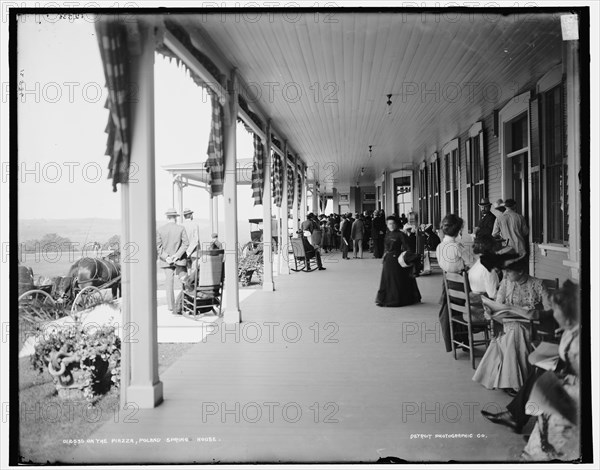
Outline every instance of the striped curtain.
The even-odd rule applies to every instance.
[[[278,154],[274,153],[272,157],[272,176],[273,196],[274,202],[277,207],[281,207],[283,192],[283,184],[282,165],[281,158]]]
[[[294,197],[294,171],[292,166],[287,165],[287,195],[288,209],[291,210],[293,209]]]
[[[300,172],[301,168],[299,168],[297,176],[297,202],[298,210],[301,210],[302,198],[302,178]]]
[[[124,22],[105,19],[100,19],[95,25],[96,34],[101,56],[108,95],[105,106],[109,111],[109,117],[105,131],[108,135],[105,155],[110,156],[108,177],[112,182],[114,193],[118,183],[127,183],[129,174],[130,156],[130,126],[129,95],[131,88],[131,79],[129,69],[128,29]]]
[[[212,116],[211,125],[208,148],[207,152],[208,158],[205,164],[205,167],[209,173],[209,179],[212,196],[223,195],[224,169],[224,160],[223,143],[224,139],[223,132],[223,109],[215,92],[209,92],[212,106]]]
[[[254,202],[254,206],[263,204],[263,192],[264,170],[264,150],[263,145],[259,136],[254,133],[254,154],[252,176],[252,189]]]

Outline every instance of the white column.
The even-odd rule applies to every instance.
[[[332,189],[333,193],[332,200],[333,212],[337,214],[340,212],[339,207],[339,195],[336,187]]]
[[[176,190],[177,180],[176,176],[173,176],[172,183],[172,196],[171,207],[175,207]]]
[[[302,192],[301,215],[301,220],[303,223],[306,219],[307,213],[307,186],[306,169],[303,165],[302,174]]]
[[[262,202],[263,204],[263,290],[267,291],[271,291],[275,290],[273,279],[273,260],[272,237],[272,203],[271,170],[272,157],[271,152],[271,142],[270,121],[268,121],[266,127],[266,142],[264,142],[264,181]]]
[[[282,221],[282,211],[281,207],[277,207],[276,214],[277,231],[278,235],[279,243],[276,259],[276,271],[277,275],[281,275],[282,255],[282,245],[286,244],[286,239],[283,235],[281,228],[282,224],[281,219]]]
[[[218,204],[219,198],[217,197],[213,197],[212,200],[212,210],[213,218],[211,222],[213,227],[213,232],[218,234],[219,230],[219,211]]]
[[[127,392],[130,384],[131,370],[131,341],[127,341],[125,335],[122,335],[123,340],[121,344],[121,352],[120,407],[122,411],[126,411],[127,397]],[[123,331],[127,333],[131,331],[131,308],[130,303],[131,299],[130,286],[130,282],[131,276],[128,262],[123,262],[121,266],[121,308]],[[123,255],[126,242],[131,240],[129,228],[130,221],[129,202],[129,184],[123,184],[120,186],[121,196],[121,239],[120,249]],[[174,183],[173,185],[173,196],[174,194]],[[123,260],[127,259],[122,256]]]
[[[319,213],[319,206],[318,202],[319,198],[317,187],[317,183],[316,179],[314,180],[313,180],[312,201],[312,212],[316,215],[320,214]]]
[[[183,196],[184,184],[182,180],[182,177],[180,175],[178,182],[178,211],[180,215],[179,223],[183,222],[184,201]]]
[[[579,177],[580,165],[580,98],[580,86],[579,63],[579,41],[573,40],[564,42],[564,66],[566,74],[566,84],[567,130],[568,185],[569,257],[563,263],[571,268],[571,277],[578,282],[580,276],[581,262],[580,244],[581,216],[581,198]]]
[[[279,259],[280,263],[280,269],[279,274],[284,275],[289,274],[288,252],[289,248],[289,220],[288,197],[288,185],[287,170],[288,166],[287,149],[287,140],[284,141],[283,152],[284,155],[282,159],[283,177],[283,185],[282,190],[283,194],[281,210],[281,232],[280,255]]]
[[[292,221],[292,226],[294,235],[298,231],[299,227],[298,218],[299,220],[298,199],[299,194],[297,181],[298,177],[298,158],[296,154],[293,161],[294,167],[294,175],[293,179],[294,189],[293,198]]]
[[[237,164],[236,133],[238,106],[236,69],[231,72],[230,87],[231,92],[227,97],[225,108],[224,136],[225,156],[225,172],[223,193],[225,210],[225,276],[224,297],[225,309],[222,320],[226,323],[239,323],[241,319],[241,312],[239,306],[238,275],[238,232],[237,209]]]
[[[127,401],[141,408],[153,408],[163,400],[163,387],[158,375],[157,308],[156,296],[157,282],[155,199],[154,89],[154,59],[155,47],[153,27],[140,23],[142,50],[140,56],[133,56],[131,62],[131,83],[137,84],[137,99],[131,103],[131,162],[138,170],[136,182],[128,185],[128,232],[124,247],[135,247],[130,253],[124,252],[130,261],[125,271],[129,278],[124,281],[130,286],[124,290],[125,297],[123,301],[129,310],[131,324],[136,326],[136,330],[130,344],[130,357],[131,363],[130,382],[127,388]]]
[[[209,195],[209,205],[208,203],[209,209],[209,217],[210,229],[212,233],[216,232],[214,224],[214,208],[213,201],[214,197],[210,192]]]

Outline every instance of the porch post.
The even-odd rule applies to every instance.
[[[210,228],[211,232],[215,233],[214,220],[213,201],[214,197],[211,192],[209,195],[209,218]]]
[[[337,191],[337,188],[333,188],[332,191],[333,192],[332,199],[333,212],[337,214],[339,214],[340,210],[339,209],[339,195]]]
[[[313,180],[312,201],[312,212],[316,215],[320,214],[319,213],[319,208],[318,199],[319,199],[317,187],[317,180],[315,179]]]
[[[163,386],[158,377],[157,312],[156,292],[157,286],[155,196],[154,62],[155,44],[154,29],[151,25],[140,23],[141,44],[141,52],[139,56],[132,56],[131,65],[131,82],[137,85],[138,98],[131,103],[131,164],[137,166],[139,176],[134,183],[128,184],[124,196],[128,195],[128,232],[124,247],[130,246],[135,247],[135,253],[124,253],[131,257],[126,270],[128,277],[124,283],[130,287],[125,289],[123,303],[129,310],[131,324],[136,326],[136,333],[129,346],[130,354],[130,382],[127,387],[127,401],[141,408],[153,408],[163,400]]]
[[[264,147],[265,156],[264,159],[264,177],[263,196],[262,200],[263,206],[263,291],[274,291],[273,272],[272,226],[272,199],[271,176],[271,143],[270,120],[266,123],[266,133],[265,131],[266,141]]]
[[[298,157],[296,154],[293,161],[294,166],[293,179],[293,185],[294,190],[293,195],[292,223],[292,225],[294,234],[298,231],[299,227],[298,218],[299,220],[298,200],[298,196],[299,196],[297,180],[298,176]]]
[[[302,180],[302,191],[301,214],[301,220],[303,223],[306,219],[307,213],[307,186],[306,169],[303,165],[302,176],[301,174]]]
[[[568,260],[564,260],[563,264],[571,268],[571,277],[578,282],[580,275],[580,253],[581,197],[579,177],[581,144],[580,139],[580,100],[579,49],[579,40],[574,40],[564,41],[564,49],[563,62],[566,74],[566,81],[567,135],[568,183],[568,197],[569,247]]]
[[[287,175],[288,167],[287,148],[288,150],[287,141],[284,141],[283,152],[284,155],[282,159],[283,177],[283,181],[282,190],[283,194],[281,212],[281,237],[282,243],[280,243],[280,258],[279,256],[280,267],[279,274],[284,275],[289,274],[288,254],[289,244],[289,220],[288,197],[288,180]]]
[[[181,175],[178,180],[178,209],[180,217],[179,221],[180,223],[183,221],[184,201],[183,196],[183,192],[184,184],[182,180],[182,179]]]
[[[237,209],[237,179],[236,134],[238,107],[237,82],[236,69],[231,72],[229,87],[230,91],[227,97],[224,111],[224,121],[225,170],[223,193],[225,208],[225,274],[224,299],[225,307],[223,317],[224,323],[239,323],[241,319],[241,312],[239,306],[238,277],[238,232]]]
[[[214,232],[218,234],[219,230],[219,226],[218,223],[219,219],[218,202],[219,200],[217,196],[213,197],[211,202],[212,204],[212,211],[213,217],[211,221],[213,228],[213,232]]]

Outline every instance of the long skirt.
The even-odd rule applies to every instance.
[[[379,290],[376,297],[376,303],[383,306],[394,307],[404,306],[414,304],[421,301],[421,297],[416,280],[411,274],[412,268],[402,268],[399,264],[396,256],[387,253],[384,258]]]
[[[512,389],[519,390],[523,385],[530,371],[531,366],[528,361],[528,357],[532,349],[528,327],[522,323],[514,321],[506,321],[503,325],[504,333],[492,340],[481,361],[473,377],[473,381],[477,382],[489,389]]]

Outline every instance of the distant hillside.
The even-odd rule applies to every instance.
[[[40,239],[48,233],[55,233],[63,237],[69,238],[72,242],[82,246],[97,241],[102,244],[115,234],[120,234],[121,226],[121,221],[117,219],[84,218],[82,219],[23,219],[19,220],[18,230],[20,242]],[[241,244],[250,240],[250,226],[247,220],[240,220],[238,234]],[[199,223],[201,240],[210,241],[210,222],[206,219],[194,219]],[[165,220],[157,220],[157,225],[163,224]],[[224,234],[220,233],[220,239],[223,240]],[[219,222],[223,228],[223,222]]]

